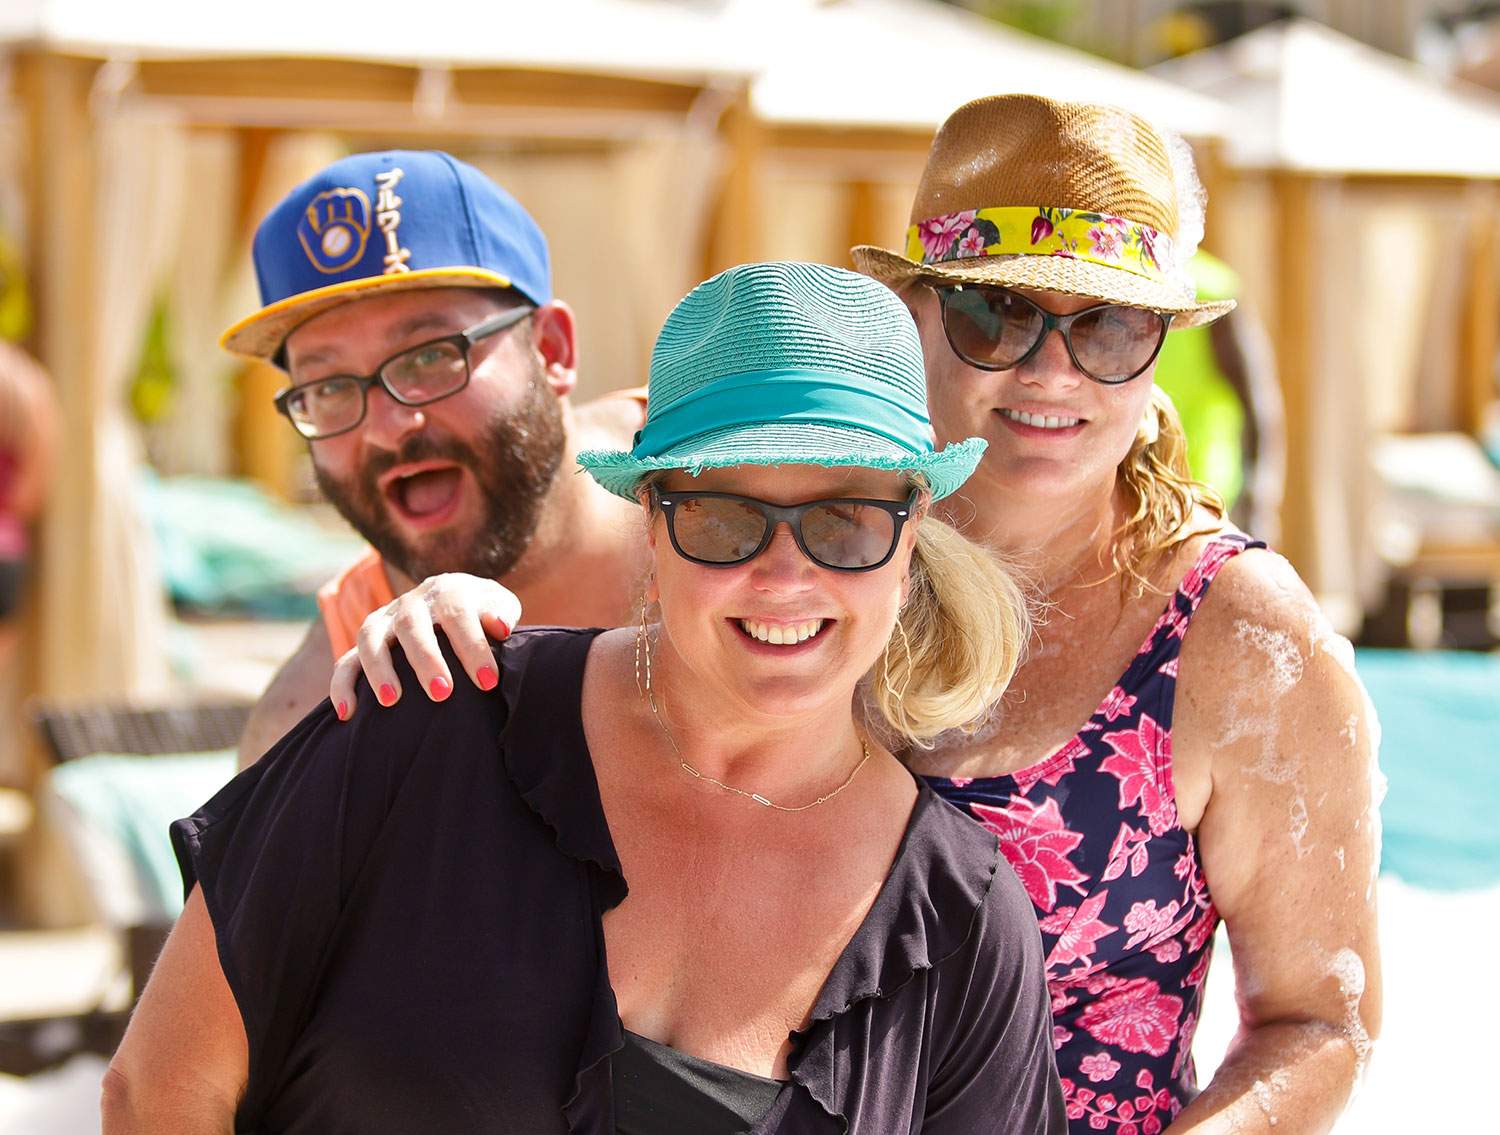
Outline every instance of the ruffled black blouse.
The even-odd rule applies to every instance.
[[[200,884],[249,1043],[249,1082],[235,1121],[240,1132],[613,1134],[612,1058],[625,1040],[605,962],[602,914],[626,899],[627,888],[604,815],[581,720],[582,673],[596,631],[546,629],[518,632],[500,647],[500,691],[486,694],[461,681],[445,705],[412,695],[382,710],[366,687],[352,722],[339,724],[326,702],[171,833],[187,889]],[[922,787],[894,864],[870,912],[832,969],[804,1028],[794,1034],[788,1080],[756,1133],[1065,1133],[1039,936],[1028,899],[989,834]],[[414,674],[397,658],[405,687],[416,689]]]

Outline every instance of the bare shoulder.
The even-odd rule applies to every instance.
[[[579,449],[627,449],[632,446],[635,432],[643,427],[645,419],[645,405],[644,390],[626,389],[614,391],[577,406],[574,412]]]
[[[301,643],[275,674],[253,709],[239,743],[238,766],[244,768],[253,763],[294,725],[327,695],[334,662],[330,641],[321,616],[312,621]]]
[[[1306,585],[1286,558],[1268,550],[1252,549],[1236,555],[1222,566],[1193,618],[1192,628],[1183,643],[1183,670],[1240,679],[1263,678],[1279,687],[1297,682],[1315,653],[1336,653],[1342,662],[1350,648],[1346,640],[1335,634]]]
[[[1307,587],[1284,557],[1265,550],[1249,550],[1226,562],[1203,601],[1183,642],[1177,695],[1187,741],[1211,753],[1216,785],[1226,774],[1250,771],[1269,783],[1291,783],[1306,775],[1330,778],[1363,776],[1377,736],[1373,711],[1356,675],[1352,645],[1332,628]]]

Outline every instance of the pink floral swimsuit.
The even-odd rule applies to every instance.
[[[1234,532],[1212,539],[1184,579],[1124,675],[1079,733],[1046,760],[1009,775],[977,778],[927,778],[932,787],[999,837],[1004,852],[1037,909],[1047,961],[1056,1053],[1072,1133],[1111,1131],[1116,1135],[1157,1135],[1197,1093],[1191,1047],[1218,919],[1192,835],[1178,821],[1172,777],[1171,731],[1180,645],[1192,618],[1220,567],[1243,550],[1266,546]]]

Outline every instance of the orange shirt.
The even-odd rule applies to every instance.
[[[331,644],[333,657],[337,659],[355,645],[359,628],[370,613],[392,601],[395,597],[384,569],[383,561],[375,549],[368,549],[363,556],[318,590],[317,601]]]

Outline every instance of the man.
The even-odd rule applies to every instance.
[[[641,400],[616,394],[575,413],[568,400],[578,378],[574,313],[551,294],[547,242],[531,217],[514,199],[472,167],[436,151],[359,154],[334,163],[292,191],[262,222],[252,248],[263,307],[225,332],[225,348],[282,366],[291,382],[276,404],[308,443],[319,486],[373,550],[319,593],[320,616],[258,702],[239,745],[241,766],[252,762],[326,694],[334,660],[352,645],[363,617],[427,577],[456,570],[503,580],[521,604],[501,621],[513,625],[524,608],[528,622],[615,625],[628,620],[640,540],[633,538],[634,510],[573,472],[578,448],[619,444],[641,423]]]

